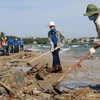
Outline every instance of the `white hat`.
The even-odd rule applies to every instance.
[[[14,39],[17,40],[17,39],[18,38]]]
[[[51,23],[50,21],[48,27],[53,26],[55,26],[55,24],[52,20]]]

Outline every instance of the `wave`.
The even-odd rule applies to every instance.
[[[41,45],[36,45],[37,47],[41,47]]]
[[[33,48],[35,49],[31,48],[26,49],[30,51],[41,51],[41,49],[37,49]]]
[[[50,46],[45,46],[44,44],[43,48],[50,48]]]
[[[81,45],[72,45],[72,47],[79,47]]]
[[[61,49],[60,53],[64,53],[70,50],[72,48],[61,48]]]
[[[24,48],[26,49],[31,48],[35,48],[37,46],[33,45],[25,45]]]
[[[87,44],[85,44],[86,47],[91,47]]]
[[[62,51],[65,52],[71,49],[72,48],[63,48]]]

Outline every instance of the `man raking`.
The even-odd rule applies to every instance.
[[[93,21],[94,25],[95,23],[97,33],[98,35],[99,40],[98,41],[96,45],[89,50],[91,54],[95,53],[97,51],[95,49],[99,47],[100,47],[100,17],[99,12],[100,14],[100,8],[97,8],[94,4],[90,4],[87,6],[86,13],[85,12],[84,16],[88,16],[89,20],[92,21]]]

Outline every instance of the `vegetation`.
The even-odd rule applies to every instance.
[[[38,37],[34,40],[38,43],[36,44],[48,44],[49,42],[48,38],[42,38]]]
[[[3,38],[4,38],[5,34],[6,33],[2,32],[0,34],[0,39]]]
[[[29,37],[27,37],[25,38],[23,38],[25,44],[34,44],[32,43],[36,40],[32,37],[27,38]]]
[[[48,38],[42,38],[38,37],[35,39],[32,37],[25,37],[27,38],[23,38],[25,44],[33,44],[34,42],[38,44],[48,44],[49,42]],[[20,39],[20,37],[13,36],[6,36],[4,32],[1,32],[0,35],[0,40],[5,37],[7,37],[8,40],[10,37],[12,37],[15,41],[16,37],[19,41]]]
[[[70,42],[74,43],[78,42],[77,38],[75,38]]]

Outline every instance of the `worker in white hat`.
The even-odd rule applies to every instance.
[[[59,56],[59,50],[61,49],[58,49],[54,51],[53,52],[54,48],[55,48],[64,44],[65,42],[65,38],[62,32],[56,29],[56,26],[54,22],[53,21],[49,22],[49,25],[48,26],[50,30],[49,29],[48,36],[51,46],[51,50],[53,58],[53,60],[51,72],[55,72],[62,71],[62,69]]]

